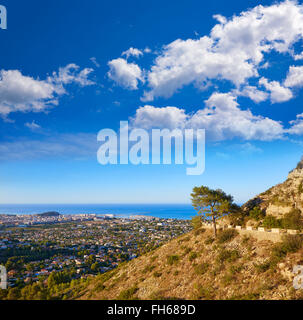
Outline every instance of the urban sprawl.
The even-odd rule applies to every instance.
[[[191,226],[190,221],[171,219],[163,219],[144,216],[131,216],[127,218],[118,218],[113,215],[106,215],[102,216],[89,214],[67,215],[0,215],[0,264],[6,267],[8,274],[8,287],[22,286],[36,282],[47,282],[51,275],[63,271],[72,279],[85,278],[109,271],[124,262],[135,258],[190,230]]]

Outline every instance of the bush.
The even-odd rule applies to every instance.
[[[214,237],[208,236],[205,241],[206,246],[207,245],[211,244],[216,240],[213,238]]]
[[[172,256],[167,256],[167,262],[170,266],[171,265],[175,264],[179,262],[179,256],[177,255],[170,255]]]
[[[200,275],[202,275],[206,273],[209,268],[209,264],[207,263],[203,263],[195,267],[195,274]]]
[[[265,216],[265,212],[263,211],[258,207],[255,207],[251,210],[250,210],[249,214],[250,218],[254,219],[254,220],[258,221],[264,218]]]
[[[238,235],[238,232],[236,230],[232,229],[228,229],[220,232],[219,233],[217,237],[218,244],[219,243],[224,243],[230,241]]]
[[[228,285],[235,279],[233,275],[231,274],[227,274],[223,276],[222,280],[222,284],[226,286]]]
[[[236,261],[239,257],[240,259],[240,254],[238,250],[233,250],[221,249],[217,257],[217,262],[218,262],[222,263],[226,261],[231,262]]]
[[[282,228],[282,223],[281,219],[278,219],[273,216],[269,215],[268,216],[267,215],[263,221],[263,226],[267,228]]]
[[[129,300],[133,299],[134,294],[139,290],[137,287],[132,287],[132,288],[125,290],[121,291],[118,297],[119,300]]]
[[[234,275],[235,274],[239,273],[243,268],[243,266],[241,265],[231,265],[229,269],[230,274]]]
[[[298,209],[293,209],[293,210],[286,214],[282,220],[282,225],[284,229],[291,229],[300,230],[302,227],[302,220],[301,211]]]
[[[193,250],[191,248],[184,246],[183,249],[184,249],[184,253],[185,255],[191,252]]]
[[[153,274],[153,276],[157,278],[161,277],[162,273],[155,271]]]
[[[205,232],[207,230],[203,228],[198,228],[200,229],[196,229],[194,232],[194,235],[197,236]]]
[[[189,261],[191,261],[195,260],[198,256],[199,255],[195,252],[191,252],[189,256]]]
[[[215,292],[214,294],[214,289],[209,287],[200,287],[197,285],[195,285],[195,287],[197,291],[197,293],[195,297],[197,299],[209,300],[213,299]]]
[[[280,260],[286,256],[288,252],[289,253],[297,252],[298,250],[302,248],[303,243],[303,239],[301,235],[296,235],[294,236],[288,235],[283,238],[283,241],[275,245],[272,250],[271,264],[274,265]]]
[[[271,264],[271,261],[269,260],[267,261],[263,262],[265,263],[258,264],[254,264],[255,267],[258,273],[263,273],[269,269]]]
[[[153,271],[154,268],[155,270],[155,266],[153,265],[149,265],[145,267],[143,271],[145,273]]]
[[[103,291],[105,288],[105,287],[102,282],[99,282],[96,286],[94,290],[97,292]]]

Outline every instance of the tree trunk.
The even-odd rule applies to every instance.
[[[211,219],[213,219],[214,233],[215,239],[217,236],[217,234],[216,221],[214,217]]]

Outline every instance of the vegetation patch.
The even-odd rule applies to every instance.
[[[268,260],[264,262],[259,264],[254,264],[254,266],[258,273],[263,273],[267,271],[270,267],[271,266],[271,262],[272,261]]]
[[[171,256],[167,256],[167,263],[170,265],[176,264],[178,263],[180,259],[178,255],[169,255]]]
[[[195,252],[191,252],[189,256],[189,261],[191,261],[191,262],[197,258],[198,256],[199,255]]]
[[[122,290],[119,295],[118,298],[120,300],[133,300],[134,298],[134,296],[139,289],[137,287],[133,287],[131,288],[126,290]]]
[[[217,257],[217,262],[222,263],[226,262],[225,261],[229,262],[233,262],[240,258],[240,254],[238,250],[233,250],[221,249]]]
[[[143,273],[145,273],[152,272],[155,268],[155,266],[153,265],[149,265],[147,266],[143,269]]]
[[[238,232],[234,229],[227,229],[220,232],[219,233],[217,237],[217,242],[221,244],[227,242],[231,241],[234,238],[238,235]]]
[[[154,277],[157,278],[161,277],[162,275],[162,273],[155,271],[153,274]]]
[[[208,236],[205,241],[204,243],[207,245],[208,245],[212,244],[215,240],[213,237],[209,236]]]
[[[210,266],[208,263],[203,263],[201,264],[196,266],[194,270],[196,275],[201,275],[205,274],[208,270]]]

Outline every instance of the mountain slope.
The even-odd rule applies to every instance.
[[[280,218],[294,209],[298,209],[303,213],[303,159],[298,163],[297,167],[288,174],[287,180],[282,183],[276,185],[245,203],[242,208],[246,211],[249,211],[255,207],[258,207],[265,211],[267,215],[271,215]]]
[[[64,292],[65,298],[72,299],[185,299],[295,299],[303,297],[302,292],[294,290],[292,284],[293,276],[292,269],[295,264],[303,264],[302,257],[302,239],[299,235],[286,239],[283,244],[274,244],[269,241],[258,241],[252,238],[241,236],[234,230],[228,230],[222,231],[217,240],[212,239],[212,230],[199,229],[182,236],[145,255],[131,261],[112,271],[85,281]]]

